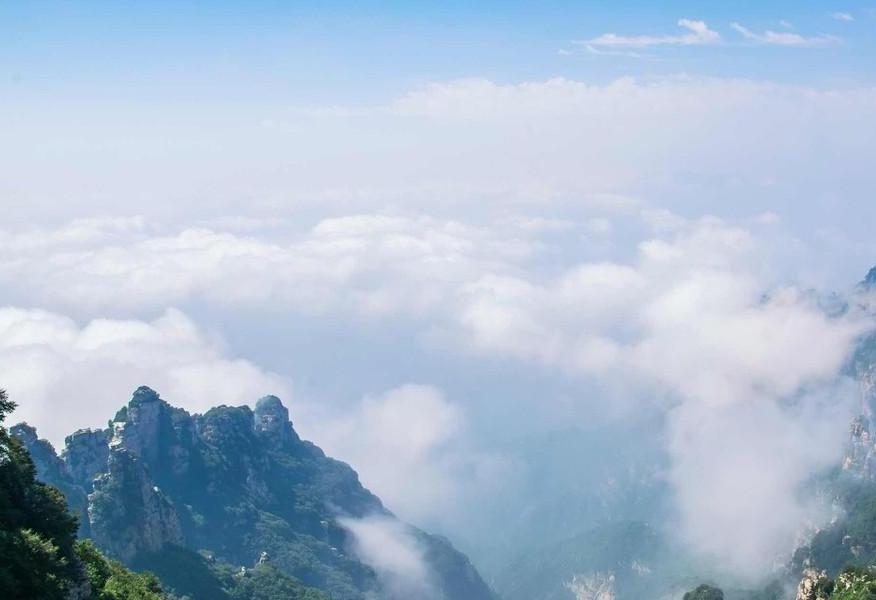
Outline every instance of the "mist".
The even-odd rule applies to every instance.
[[[0,384],[19,405],[11,419],[29,422],[60,451],[67,435],[80,428],[103,427],[140,384],[153,387],[174,405],[199,413],[217,405],[251,404],[268,393],[284,399],[297,432],[355,468],[361,481],[399,518],[450,538],[494,582],[525,556],[609,522],[646,521],[695,561],[741,584],[758,584],[787,562],[802,540],[837,516],[811,495],[813,480],[840,463],[850,421],[860,410],[860,391],[848,365],[862,337],[873,329],[872,312],[856,285],[874,263],[876,92],[864,78],[803,81],[683,69],[638,67],[651,59],[566,49],[578,65],[510,74],[451,71],[445,76],[417,75],[311,99],[256,86],[224,98],[207,85],[164,95],[122,93],[111,86],[76,87],[53,94],[24,83],[3,97],[0,192]],[[356,553],[400,599],[435,594],[416,539],[392,521],[345,519]],[[732,30],[703,26],[721,51],[765,51],[767,37],[731,41]],[[623,36],[596,32],[580,39],[651,40],[678,51],[677,36]],[[597,75],[588,60],[631,60]]]

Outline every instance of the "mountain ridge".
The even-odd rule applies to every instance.
[[[153,389],[141,386],[103,429],[80,430],[68,436],[60,456],[25,423],[10,428],[32,453],[40,477],[63,491],[73,511],[80,516],[80,535],[92,538],[103,551],[127,564],[156,571],[160,578],[168,566],[160,556],[176,546],[231,565],[252,565],[265,556],[280,571],[339,600],[406,597],[414,587],[421,598],[492,600],[493,594],[469,560],[444,539],[399,521],[359,480],[354,470],[296,434],[285,405],[275,396],[265,396],[252,408],[219,406],[197,415],[168,404]],[[411,577],[369,557],[349,522],[389,527],[393,535],[401,536],[430,574],[428,590]]]

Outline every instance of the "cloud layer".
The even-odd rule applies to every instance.
[[[0,307],[0,381],[18,405],[12,419],[27,421],[37,426],[41,435],[61,449],[64,436],[79,428],[100,427],[127,401],[135,387],[146,384],[155,388],[170,402],[193,411],[202,411],[220,404],[241,404],[271,392],[289,397],[289,385],[282,377],[263,370],[246,360],[234,358],[179,311],[171,309],[152,321],[96,319],[82,325],[62,315],[41,310]]]
[[[21,254],[53,252],[46,264],[66,267],[33,278],[34,282],[61,278],[45,298],[79,308],[119,306],[141,309],[168,303],[213,303],[275,311],[297,318],[320,314],[393,324],[402,314],[418,333],[418,343],[480,360],[512,362],[533,370],[615,391],[604,400],[590,399],[590,410],[621,414],[653,402],[667,409],[668,477],[678,501],[678,531],[693,547],[755,577],[780,549],[790,550],[802,525],[818,518],[799,497],[800,486],[813,474],[836,459],[855,395],[835,386],[842,367],[865,323],[854,316],[826,317],[813,295],[787,284],[771,265],[770,232],[777,218],[767,214],[743,227],[712,217],[688,220],[664,211],[644,211],[636,218],[649,232],[628,260],[557,261],[548,275],[543,265],[571,232],[590,240],[612,235],[612,222],[506,218],[492,228],[427,217],[365,215],[323,220],[293,241],[199,229],[150,237],[145,222],[78,222],[51,234],[12,236],[6,243]],[[73,427],[95,425],[95,417],[67,404],[72,389],[90,394],[90,409],[105,417],[140,383],[154,385],[170,400],[197,411],[222,402],[245,403],[267,392],[287,394],[289,384],[279,376],[232,356],[181,313],[171,309],[155,321],[98,319],[81,326],[57,313],[9,308],[0,312],[4,381],[22,405],[22,416],[35,421],[53,441]],[[339,411],[302,407],[313,423],[305,428],[319,443],[360,470],[365,482],[407,517],[433,523],[437,515],[464,512],[479,495],[501,489],[514,465],[468,441],[478,427],[434,385],[404,385]],[[70,421],[51,420],[49,415],[68,414]],[[742,502],[730,492],[749,489]]]
[[[754,32],[738,23],[733,22],[730,26],[746,39],[757,43],[770,45],[794,47],[820,47],[840,45],[842,42],[841,38],[832,35],[824,34],[813,36],[805,36],[797,33],[785,31],[778,32],[770,30],[759,33]]]
[[[426,600],[436,600],[441,597],[434,585],[433,576],[425,559],[424,552],[415,537],[405,524],[378,515],[361,519],[339,519],[339,523],[353,535],[353,552],[366,564],[374,569],[382,586],[383,590],[391,600],[405,600],[409,598],[416,598]]]
[[[721,37],[719,33],[709,28],[705,21],[682,18],[678,22],[678,26],[688,31],[688,34],[655,36],[649,35],[625,36],[612,33],[607,33],[581,43],[591,46],[614,46],[640,48],[663,45],[680,45],[685,46],[715,44],[721,42]]]
[[[473,79],[427,83],[378,106],[323,107],[317,110],[270,107],[207,133],[179,113],[160,123],[106,112],[99,127],[83,130],[42,110],[48,137],[64,141],[63,164],[37,163],[6,149],[12,191],[0,241],[0,282],[9,306],[0,310],[0,378],[27,417],[54,441],[76,427],[99,425],[140,383],[152,385],[171,401],[197,411],[222,402],[240,404],[270,392],[289,398],[289,379],[275,355],[281,325],[307,324],[307,349],[331,352],[347,342],[350,324],[368,324],[377,340],[365,353],[390,344],[403,359],[388,365],[390,384],[373,388],[347,381],[345,406],[320,406],[319,390],[292,414],[309,416],[296,425],[363,473],[363,480],[404,516],[447,524],[463,511],[486,510],[483,499],[505,484],[508,462],[480,442],[513,418],[535,421],[524,410],[494,410],[491,420],[469,409],[477,400],[522,381],[532,387],[528,409],[546,413],[555,400],[583,408],[568,413],[589,420],[628,418],[644,405],[666,411],[667,478],[677,502],[677,531],[693,548],[753,575],[804,526],[820,517],[797,494],[808,477],[835,459],[855,395],[837,381],[844,360],[865,325],[853,315],[827,318],[808,287],[826,281],[852,281],[869,267],[876,249],[872,243],[876,94],[871,88],[819,89],[742,80],[676,77],[591,83],[560,78],[509,84]],[[685,33],[667,38],[604,36],[597,48],[714,43],[719,39],[703,22],[684,21]],[[202,323],[219,323],[252,347],[273,344],[262,356],[242,358]],[[476,399],[453,390],[460,362],[477,372]],[[440,367],[413,377],[404,354],[425,349]],[[756,42],[806,45],[813,40],[788,32],[758,34],[745,29]],[[362,549],[403,544],[379,529],[361,529]],[[314,376],[334,380],[349,366],[338,358]],[[390,572],[416,569],[391,556],[374,559]],[[9,122],[10,147],[34,135]],[[135,160],[123,151],[127,142],[152,150]],[[563,383],[563,398],[542,388],[544,379]],[[40,201],[51,204],[52,219],[40,218]],[[65,210],[79,218],[60,223]]]
[[[467,511],[472,504],[482,502],[485,494],[501,488],[512,474],[513,466],[499,454],[487,452],[471,442],[467,429],[469,424],[461,407],[447,400],[442,392],[434,386],[407,384],[383,393],[366,396],[358,405],[343,413],[327,418],[318,418],[308,427],[313,435],[334,456],[350,461],[368,487],[376,491],[394,512],[410,522],[448,527],[452,526],[448,519],[439,518],[443,514],[458,515]]]
[[[2,125],[9,141],[0,148],[0,156],[9,167],[4,200],[8,222],[56,224],[58,219],[117,213],[214,228],[223,217],[244,217],[236,225],[292,218],[301,225],[329,217],[386,212],[462,216],[527,208],[554,213],[622,208],[638,200],[696,217],[719,207],[737,207],[735,214],[756,214],[768,207],[801,224],[801,231],[834,224],[836,213],[820,210],[829,201],[849,209],[866,205],[861,201],[874,178],[868,162],[876,135],[873,91],[868,86],[821,89],[737,79],[665,77],[653,79],[622,78],[598,84],[561,78],[507,84],[485,79],[438,81],[414,88],[377,107],[347,106],[316,110],[265,107],[259,115],[228,115],[226,128],[204,132],[195,118],[178,108],[158,121],[153,114],[103,112],[88,129],[73,125],[92,118],[53,120],[54,111],[31,103],[18,107]],[[34,134],[66,145],[60,158],[51,153],[38,161],[14,149],[27,147]],[[126,149],[133,143],[147,148],[164,141],[160,151],[132,157]],[[19,124],[38,109],[41,130],[22,129]],[[209,145],[209,154],[190,151],[194,142]],[[814,200],[802,205],[798,200],[803,193]]]

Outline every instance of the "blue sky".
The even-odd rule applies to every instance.
[[[305,102],[374,102],[419,82],[477,76],[505,82],[561,76],[598,82],[624,75],[662,75],[681,72],[711,76],[741,77],[820,85],[873,83],[875,17],[870,6],[824,2],[785,2],[721,4],[616,2],[609,5],[585,2],[503,3],[310,3],[257,2],[165,3],[5,3],[0,9],[0,49],[6,89],[11,82],[29,92],[122,97],[133,94],[182,101],[219,93],[228,100]],[[722,35],[723,44],[650,49],[651,60],[592,55],[571,43],[611,32],[621,35],[671,35],[678,32],[678,19],[701,19]],[[802,49],[746,43],[729,25],[735,21],[755,31],[792,31],[808,37],[827,33],[843,40],[834,47]],[[837,11],[851,16],[852,22],[833,17]],[[574,51],[573,55],[559,55],[560,50]]]

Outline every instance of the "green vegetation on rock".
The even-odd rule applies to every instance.
[[[0,390],[0,598],[7,600],[49,600],[73,598],[81,600],[161,600],[165,598],[157,579],[151,575],[132,573],[117,562],[108,560],[88,541],[76,542],[77,520],[69,513],[63,494],[56,488],[36,480],[36,470],[27,448],[1,424],[16,405],[7,398],[5,391]]]
[[[133,565],[138,569],[145,569],[158,575],[166,589],[182,599],[240,600],[329,600],[329,596],[312,588],[307,587],[278,569],[265,559],[251,568],[236,568],[217,560],[211,554],[202,554],[177,546],[167,546],[159,552],[139,557]]]
[[[409,592],[387,592],[385,582],[396,587],[393,573],[384,573],[360,552],[355,536],[346,524],[351,520],[380,519],[393,524],[417,547],[435,585],[428,600],[492,600],[493,594],[469,561],[447,541],[400,522],[360,482],[354,469],[325,455],[317,446],[298,437],[280,400],[270,395],[258,401],[255,408],[219,406],[197,416],[170,405],[149,388],[141,386],[105,430],[82,430],[68,436],[61,457],[27,425],[17,425],[12,432],[40,458],[36,462],[40,477],[82,502],[79,512],[87,519],[81,530],[102,552],[137,571],[155,572],[167,592],[192,600],[314,600],[329,597],[333,600],[407,599]]]
[[[872,567],[867,569],[854,567],[849,567],[842,572],[833,583],[833,588],[832,592],[829,596],[830,600],[876,600],[876,572]]]
[[[683,600],[724,600],[724,594],[722,590],[718,588],[704,584],[697,587],[695,590],[685,593]]]
[[[90,600],[161,600],[167,597],[162,590],[159,580],[153,575],[148,573],[135,573],[125,568],[121,563],[105,558],[90,540],[82,540],[77,543],[76,552],[82,564],[91,589]]]

